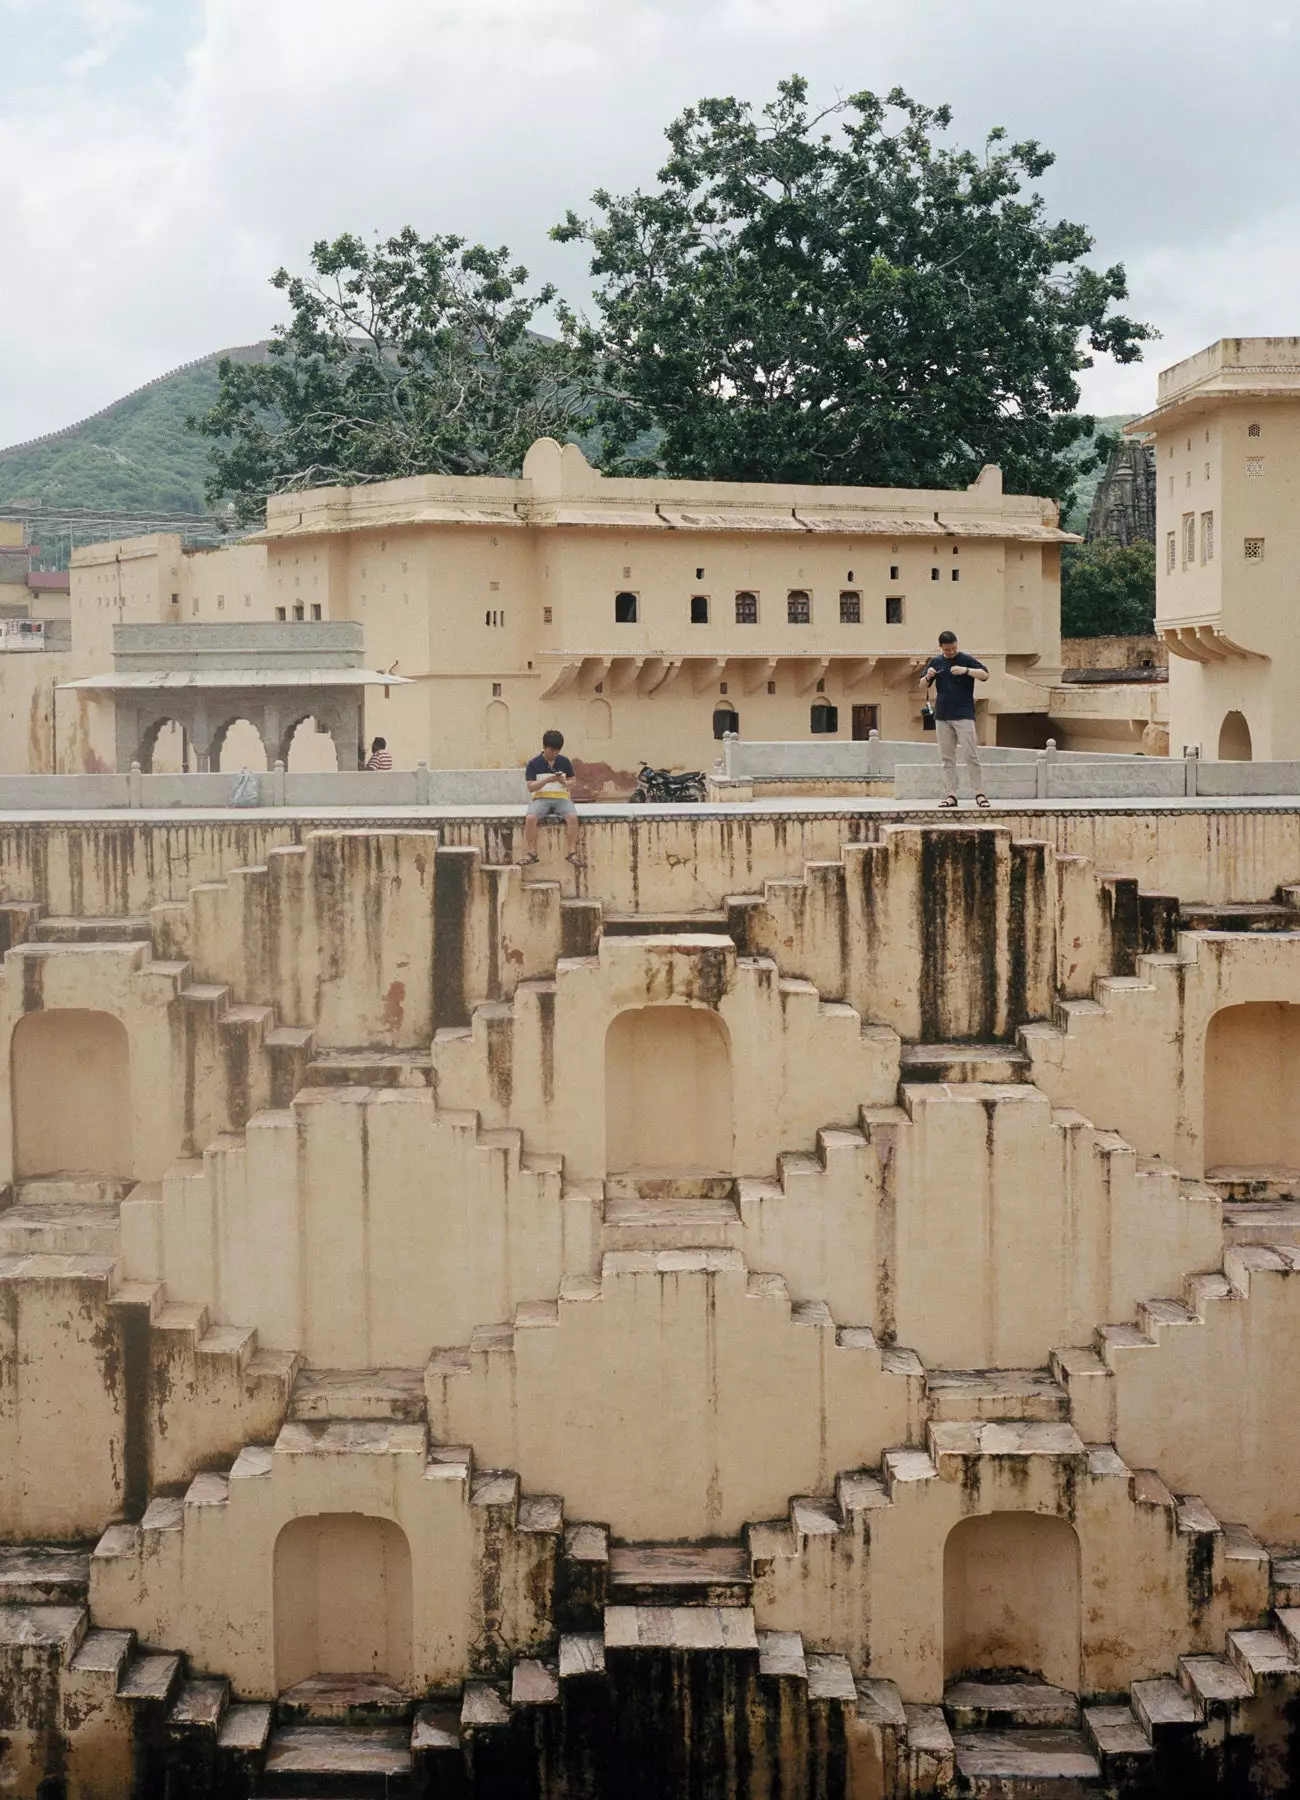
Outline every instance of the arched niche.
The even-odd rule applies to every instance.
[[[281,1692],[312,1676],[346,1674],[410,1688],[413,1652],[412,1572],[409,1543],[402,1529],[391,1521],[360,1513],[327,1513],[296,1518],[283,1527],[275,1544],[273,1593],[276,1685]]]
[[[969,1676],[1022,1671],[1073,1692],[1079,1691],[1081,1652],[1080,1550],[1076,1533],[1067,1519],[1027,1512],[996,1512],[964,1519],[951,1530],[944,1545],[944,1684]]]
[[[645,1171],[733,1174],[733,1127],[730,1041],[726,1027],[712,1010],[684,1005],[654,1005],[619,1012],[607,1028],[605,1052],[606,1167],[610,1173]]]
[[[99,1011],[59,1008],[25,1014],[17,1023],[10,1043],[15,1178],[66,1172],[123,1177],[133,1174],[129,1036],[116,1016]]]
[[[485,714],[485,736],[487,744],[494,750],[504,751],[508,748],[510,739],[510,718],[508,705],[500,699],[494,699],[488,704]]]
[[[1243,1170],[1300,1170],[1300,1006],[1275,1002],[1252,1002],[1223,1009],[1212,1017],[1206,1034],[1204,1064],[1204,1161],[1207,1175]]]
[[[1252,738],[1247,720],[1240,711],[1233,710],[1226,714],[1220,729],[1218,751],[1218,760],[1252,761]]]
[[[589,740],[604,740],[612,737],[612,710],[608,701],[598,697],[591,700],[588,705],[586,723],[586,734]]]

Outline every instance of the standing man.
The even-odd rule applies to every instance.
[[[934,706],[938,744],[948,792],[940,804],[946,809],[958,806],[957,752],[959,745],[973,784],[979,784],[982,774],[975,720],[974,683],[988,680],[987,666],[959,649],[957,635],[948,629],[939,634],[940,651],[926,663],[921,685],[935,690]],[[976,786],[975,803],[983,809],[989,806],[988,797]]]
[[[539,820],[554,815],[564,819],[568,861],[576,867],[583,867],[579,846],[579,830],[575,804],[569,794],[569,784],[574,778],[574,769],[569,759],[561,754],[565,738],[557,729],[544,732],[542,752],[528,762],[524,773],[530,799],[524,828],[525,854],[521,860],[523,867],[539,861],[537,850]]]

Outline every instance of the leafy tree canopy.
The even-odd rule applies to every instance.
[[[187,425],[214,443],[206,492],[212,502],[232,496],[240,522],[258,519],[268,495],[324,485],[364,483],[426,473],[481,475],[517,473],[529,443],[547,433],[564,437],[582,402],[564,378],[566,352],[529,329],[534,318],[555,296],[549,286],[527,293],[528,271],[510,263],[509,254],[447,235],[422,239],[410,227],[372,248],[352,234],[314,244],[307,277],[278,270],[271,283],[289,297],[292,322],[275,330],[266,363],[220,362],[220,393],[214,405]]]
[[[1155,545],[1141,540],[1126,547],[1108,538],[1080,545],[1068,545],[1063,549],[1061,579],[1061,631],[1063,637],[1092,637],[1114,635],[1149,635],[1154,629],[1156,588]]]
[[[1077,416],[1078,373],[1098,350],[1125,362],[1137,359],[1151,329],[1113,309],[1127,294],[1122,265],[1099,272],[1083,264],[1093,241],[1082,225],[1048,221],[1041,197],[1021,190],[1051,167],[1053,156],[1034,141],[1008,144],[1003,129],[991,131],[981,155],[943,144],[949,108],[927,108],[896,88],[885,97],[861,91],[813,116],[804,79],[792,76],[760,115],[735,98],[701,100],[668,127],[670,153],[653,190],[620,197],[599,189],[594,221],[570,213],[552,236],[590,245],[598,319],[562,313],[603,437],[601,460],[606,469],[720,479],[954,487],[968,484],[986,461],[1001,463],[1008,488],[1068,500],[1077,463],[1070,449],[1092,421]],[[647,429],[662,433],[652,455],[636,454]]]

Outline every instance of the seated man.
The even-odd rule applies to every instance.
[[[525,778],[530,798],[524,829],[525,854],[521,860],[523,866],[536,863],[539,820],[552,815],[563,817],[565,825],[568,861],[576,867],[584,866],[579,849],[579,830],[575,804],[569,795],[569,784],[574,778],[573,766],[568,758],[560,754],[564,741],[562,733],[552,728],[544,733],[542,752],[530,760],[526,767]]]

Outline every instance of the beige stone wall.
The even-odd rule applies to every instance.
[[[10,942],[0,979],[0,1176],[14,1184],[0,1210],[0,1536],[25,1541],[93,1538],[90,1617],[266,1699],[310,1673],[382,1673],[421,1693],[555,1652],[578,1543],[731,1544],[753,1575],[744,1629],[787,1632],[922,1707],[973,1667],[1028,1668],[1089,1698],[1162,1677],[1268,1613],[1269,1545],[1296,1541],[1300,1466],[1286,1381],[1300,1343],[1300,1258],[1286,1211],[1244,1221],[1224,1209],[1228,1181],[1300,1182],[1292,1128],[1300,934],[1183,929],[1136,878],[1174,894],[1183,876],[1260,901],[1295,867],[1295,816],[1276,809],[1240,820],[1186,810],[1036,817],[1033,839],[1003,825],[888,823],[867,843],[834,816],[606,822],[589,830],[585,892],[496,863],[500,826],[475,820],[292,833],[295,824],[7,828],[0,845]],[[70,1765],[119,1767],[128,1728],[108,1691],[69,1728]],[[72,1652],[50,1651],[41,1704],[70,1704]],[[101,916],[100,935],[39,918],[73,899]],[[22,1724],[20,1777],[44,1768],[38,1724]],[[110,910],[131,905],[133,937],[111,941]]]

